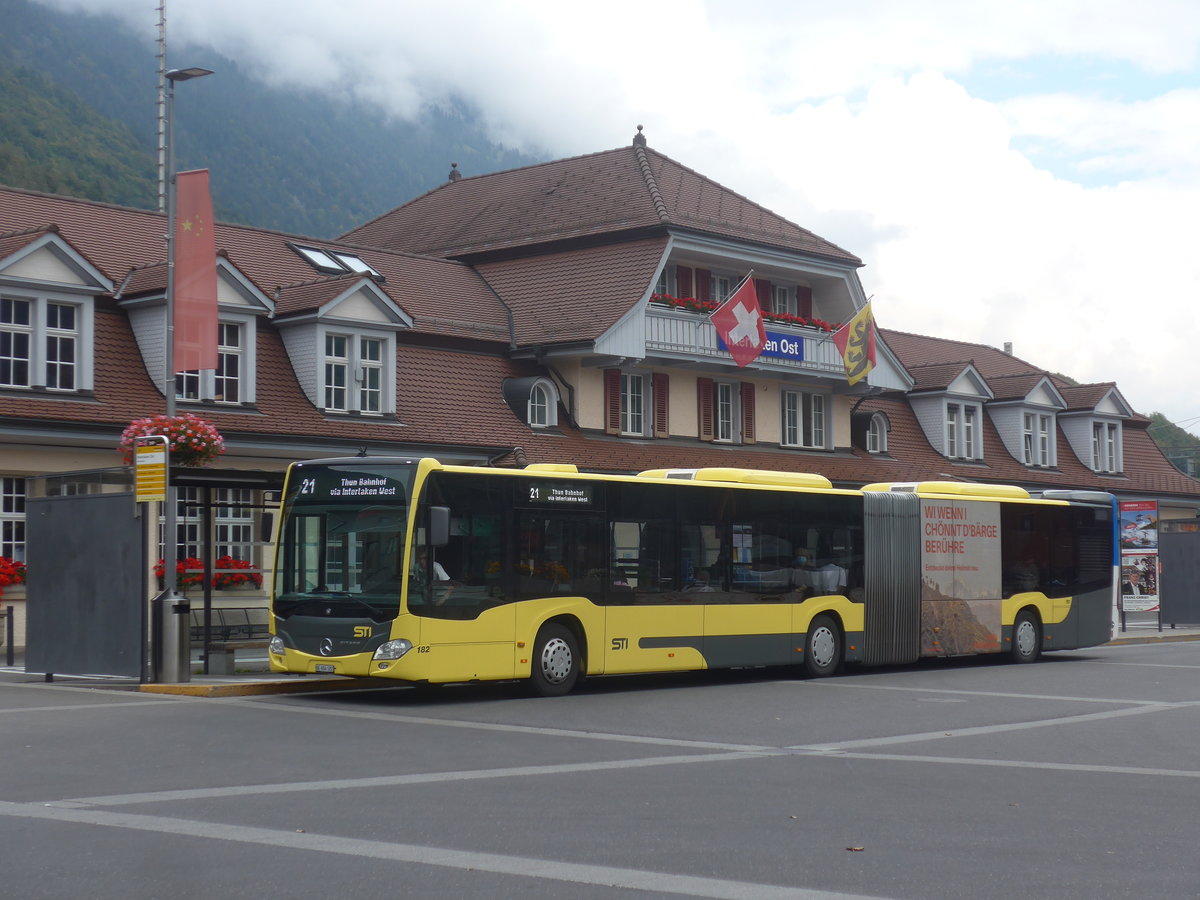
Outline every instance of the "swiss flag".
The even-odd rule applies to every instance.
[[[747,276],[738,288],[710,317],[720,339],[733,358],[738,367],[745,367],[760,355],[766,345],[766,331],[752,277]]]

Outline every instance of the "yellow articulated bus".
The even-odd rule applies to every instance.
[[[1097,492],[1049,492],[1035,498],[1021,488],[944,482],[870,485],[861,490],[835,489],[823,476],[729,468],[648,471],[637,475],[587,474],[570,465],[533,465],[517,471],[444,465],[431,458],[346,458],[292,464],[288,474],[275,563],[270,660],[274,671],[378,677],[429,683],[526,678],[541,695],[565,695],[583,676],[793,664],[812,676],[830,675],[844,663],[897,664],[926,657],[1005,652],[1018,662],[1034,661],[1042,651],[1100,644],[1111,638],[1114,515],[1111,495]]]

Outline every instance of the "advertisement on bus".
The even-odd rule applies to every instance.
[[[921,504],[922,552],[922,655],[949,656],[1000,650],[1001,638],[1001,599],[1000,509],[997,504],[946,500],[924,499]]]

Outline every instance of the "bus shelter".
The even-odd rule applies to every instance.
[[[154,599],[162,593],[161,563],[162,503],[136,503],[131,467],[31,476],[26,506],[27,598],[26,670],[47,674],[134,676],[145,682],[160,680],[163,633],[152,626]],[[240,604],[266,607],[264,573],[270,569],[270,542],[285,473],[221,469],[174,469],[170,481],[177,490],[176,534],[183,598],[173,611],[185,616],[179,626],[202,647],[204,672],[210,671],[210,652],[220,633],[214,615],[219,597],[227,597],[235,581],[247,589]]]

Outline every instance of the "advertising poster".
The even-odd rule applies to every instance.
[[[1154,611],[1158,609],[1158,513],[1156,501],[1121,501],[1119,505],[1119,538],[1121,557],[1121,609],[1126,612]]]
[[[1000,510],[997,504],[940,500],[922,500],[922,655],[948,656],[999,650],[1001,638]]]

